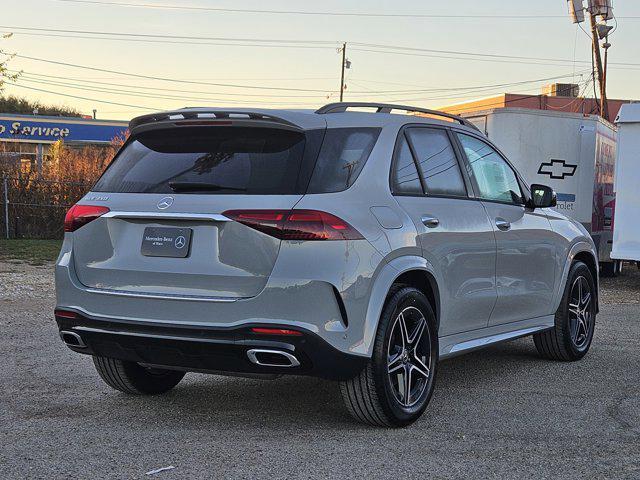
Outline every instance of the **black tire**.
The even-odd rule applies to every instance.
[[[399,285],[393,288],[388,296],[380,320],[374,344],[372,358],[364,369],[354,378],[341,382],[340,387],[343,399],[348,410],[355,419],[374,426],[395,427],[403,427],[412,423],[420,417],[429,403],[434,387],[438,358],[438,342],[435,316],[429,302],[425,295],[415,288]],[[404,331],[400,325],[399,315],[402,311],[408,317],[402,321]],[[397,369],[398,374],[389,373],[389,368]],[[397,343],[402,339],[402,348],[399,352]],[[403,332],[410,333],[398,335],[398,327]],[[389,363],[390,357],[395,362],[393,367]],[[421,334],[417,333],[424,324]],[[405,405],[400,395],[406,399]],[[391,348],[395,354],[390,355]],[[407,393],[404,396],[400,389]],[[407,383],[409,388],[405,390]]]
[[[175,387],[181,380],[184,376],[185,372],[170,370],[143,367],[137,363],[104,357],[97,356],[93,356],[94,365],[98,373],[104,382],[113,388],[128,394],[137,395],[151,395],[164,393]]]
[[[554,328],[535,334],[533,338],[537,350],[544,358],[561,361],[575,361],[581,359],[588,351],[591,345],[595,328],[596,318],[596,295],[595,283],[590,270],[583,262],[577,261],[571,266],[561,303],[555,315],[555,324]],[[581,282],[583,290],[587,285],[590,296],[590,302],[588,308],[588,321],[583,314],[583,324],[577,319],[578,315],[574,313],[575,309],[572,304],[574,292],[577,287],[577,282]],[[583,299],[587,294],[582,294]],[[586,312],[588,307],[584,307]]]

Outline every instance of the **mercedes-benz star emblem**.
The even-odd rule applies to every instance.
[[[159,209],[163,210],[168,208],[172,205],[174,201],[173,197],[168,196],[163,198],[158,202],[157,207]]]
[[[174,244],[177,249],[181,249],[185,247],[186,245],[186,238],[183,236],[179,236],[175,239]]]

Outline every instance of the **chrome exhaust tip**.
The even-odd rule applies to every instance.
[[[68,331],[59,331],[60,337],[65,344],[70,347],[81,348],[86,348],[87,346],[82,339],[80,335],[74,332]]]
[[[296,367],[300,365],[300,363],[296,357],[290,353],[279,350],[265,349],[252,349],[247,351],[247,356],[251,362],[257,365],[269,367]]]

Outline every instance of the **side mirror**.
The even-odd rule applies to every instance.
[[[547,186],[539,184],[531,184],[531,195],[532,197],[531,202],[533,208],[540,208],[555,207],[557,204],[557,199],[556,192],[551,188]]]

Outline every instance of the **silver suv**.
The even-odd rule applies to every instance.
[[[338,380],[347,409],[360,421],[383,426],[404,426],[416,420],[426,408],[432,393],[439,361],[484,346],[531,334],[542,357],[566,361],[579,360],[591,344],[598,305],[598,269],[594,243],[583,227],[554,210],[555,192],[542,185],[528,186],[506,158],[485,136],[466,120],[435,111],[388,104],[337,103],[312,111],[191,108],[142,116],[131,121],[129,139],[91,191],[66,214],[64,243],[56,267],[57,305],[55,315],[62,339],[73,351],[91,355],[99,375],[109,386],[130,394],[159,394],[174,388],[188,371],[271,378],[284,374],[316,376]]]

